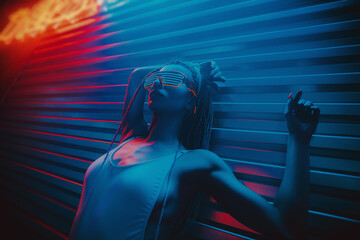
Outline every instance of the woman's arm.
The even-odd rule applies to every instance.
[[[309,101],[300,100],[302,93],[300,90],[296,95],[294,99],[290,96],[285,113],[287,124],[289,130],[287,152],[287,158],[286,167],[281,185],[275,198],[274,205],[278,208],[287,228],[293,235],[295,239],[305,239],[307,234],[307,218],[310,190],[310,178],[309,155],[309,144],[312,136],[316,129],[319,119],[320,110]]]
[[[148,128],[145,120],[143,111],[144,107],[144,103],[146,92],[146,90],[141,86],[125,118],[124,117],[125,113],[136,90],[145,76],[155,68],[152,67],[146,67],[142,68],[138,68],[134,70],[131,74],[129,78],[127,89],[125,97],[123,110],[122,114],[123,118],[122,120],[124,123],[121,134],[120,143],[126,139],[127,139],[134,135],[147,136],[148,132]]]
[[[310,102],[299,102],[302,93],[299,91],[295,98],[291,98],[288,103],[285,113],[289,130],[289,141],[287,157],[287,162],[283,180],[274,201],[274,205],[269,204],[264,198],[242,184],[234,175],[230,167],[219,157],[214,153],[204,150],[198,152],[204,156],[201,157],[208,158],[211,166],[205,175],[203,185],[206,190],[217,202],[221,206],[238,221],[272,239],[302,239],[306,236],[305,232],[309,193],[309,155],[308,150],[310,138],[315,130],[319,119],[319,109]]]

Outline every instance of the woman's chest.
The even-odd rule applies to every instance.
[[[159,230],[159,239],[169,239],[174,234],[178,234],[184,226],[187,215],[193,203],[196,194],[200,188],[196,174],[193,174],[190,167],[183,165],[185,161],[180,164],[175,165],[167,185],[167,179],[164,179],[164,183],[160,191],[159,196],[149,217],[145,232],[145,239],[154,239],[157,230]],[[161,213],[163,211],[161,220],[161,224],[159,224]],[[164,201],[166,197],[166,202]]]

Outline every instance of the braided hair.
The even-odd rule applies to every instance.
[[[212,92],[219,90],[215,89],[206,81],[208,79],[202,79],[202,75],[200,70],[200,66],[196,64],[187,62],[187,63],[178,60],[174,60],[165,65],[180,65],[185,67],[191,71],[195,87],[197,90],[197,95],[195,103],[196,113],[191,110],[187,110],[182,121],[179,133],[179,145],[175,154],[174,161],[171,167],[167,183],[169,182],[171,171],[173,167],[181,144],[188,150],[199,149],[209,149],[209,145],[211,134],[211,130],[213,119]],[[161,69],[162,68],[157,68],[150,72],[142,81],[136,90],[128,106],[123,118],[126,116],[140,88],[141,88],[145,78],[151,74]],[[156,239],[158,239],[159,230],[167,197],[167,191],[162,206],[161,214],[158,223],[156,235]],[[105,159],[106,159],[117,134],[124,124],[123,120],[116,132],[106,154]],[[154,113],[150,126],[149,133],[151,130],[156,117],[156,113]],[[105,161],[103,161],[100,168],[101,168]],[[92,192],[93,188],[89,190]]]

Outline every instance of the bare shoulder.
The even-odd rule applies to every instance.
[[[195,149],[189,151],[186,153],[187,157],[185,157],[185,165],[186,171],[185,171],[187,178],[185,179],[190,179],[191,183],[198,182],[197,190],[203,191],[204,190],[210,194],[209,186],[214,186],[218,178],[229,176],[233,175],[231,169],[223,159],[215,153],[209,150],[203,149]]]
[[[95,177],[98,173],[99,172],[106,155],[106,153],[104,154],[90,164],[86,171],[84,178],[84,184],[91,184],[93,181]],[[108,156],[109,156],[111,152],[109,152]]]
[[[220,168],[226,164],[221,157],[220,157],[215,153],[209,150],[203,149],[193,149],[195,150],[191,150],[186,154],[192,159],[197,159],[195,160],[193,165],[197,168],[204,170],[212,171]]]
[[[233,171],[229,165],[219,156],[215,153],[211,151],[203,149],[197,149],[191,151],[194,156],[193,158],[196,159],[196,164],[194,164],[195,170],[201,170],[197,173],[201,173],[202,181],[210,181],[215,180],[222,177],[226,178],[230,176],[234,177],[233,172]]]

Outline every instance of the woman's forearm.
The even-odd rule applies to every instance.
[[[306,235],[307,217],[307,213],[309,202],[310,184],[309,161],[309,142],[301,140],[293,135],[289,133],[288,138],[287,155],[286,166],[282,182],[275,199],[274,204],[278,209],[286,227],[294,239],[305,239]]]
[[[141,81],[140,74],[136,71],[140,71],[138,70],[134,70],[131,74],[128,81],[128,84],[125,97],[123,110],[122,112],[123,118],[124,116],[126,111],[130,103],[130,102],[134,95],[136,90],[139,85]],[[136,115],[140,116],[137,118],[141,118],[141,113],[143,113],[143,108],[145,97],[145,90],[144,88],[140,88],[138,93],[132,105],[132,107],[129,111],[127,115],[127,118],[131,116],[136,119],[135,115]]]
[[[129,78],[128,85],[125,97],[123,110],[122,115],[124,117],[127,107],[128,109],[129,104],[141,82],[146,75],[153,70],[153,66],[152,68],[142,68],[134,70],[131,74]],[[140,88],[125,119],[122,120],[126,121],[130,121],[133,123],[138,123],[138,122],[143,120],[144,118],[143,110],[144,108],[144,103],[146,94],[146,90],[142,87],[140,87]]]

